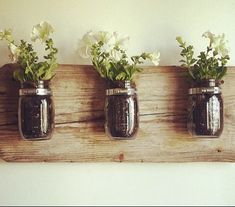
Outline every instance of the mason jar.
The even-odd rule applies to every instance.
[[[139,125],[139,115],[138,102],[136,88],[134,82],[128,81],[108,81],[108,89],[106,90],[105,113],[105,131],[109,137],[115,140],[123,139],[125,140],[129,139],[133,139],[137,133]]]
[[[223,99],[221,93],[221,89],[218,81],[212,79],[201,81],[195,84],[195,87],[189,88],[189,97],[188,120],[188,130],[193,137],[217,138],[220,136],[223,130],[224,121],[223,110]]]
[[[52,92],[49,86],[49,81],[38,81],[37,83],[33,82],[27,82],[23,83],[19,92],[19,96],[18,121],[19,129],[21,137],[25,140],[46,140],[51,138],[54,127],[54,106],[52,96]]]

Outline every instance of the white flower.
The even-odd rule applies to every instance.
[[[110,33],[106,31],[99,31],[96,33],[94,33],[94,37],[97,42],[102,42],[103,44],[114,45],[115,45],[115,39],[116,41],[114,34]]]
[[[38,39],[42,41],[43,42],[44,42],[49,39],[50,34],[54,32],[54,30],[52,26],[48,23],[43,21],[42,23],[41,21],[41,23],[34,26],[31,34],[31,40],[35,42]]]
[[[115,47],[119,47],[120,49],[125,50],[126,43],[129,41],[129,37],[125,36],[121,37],[119,37],[118,33],[114,32],[112,33],[105,31],[101,31],[95,32],[89,31],[91,32],[86,33],[80,41],[79,39],[79,46],[78,51],[80,56],[84,58],[88,58],[91,57],[91,47],[95,44],[101,43],[100,48],[99,48],[101,53],[108,53],[111,55],[115,53]],[[120,59],[117,57],[121,56],[119,54],[115,54],[115,59]]]
[[[223,57],[227,55],[228,55],[229,51],[227,47],[226,49],[226,45],[227,41],[225,39],[225,34],[217,35],[217,36],[209,31],[205,32],[202,36],[208,38],[210,41],[210,46]]]
[[[101,51],[103,51],[109,53],[115,48],[117,41],[116,43],[116,38],[115,33],[110,33],[106,31],[100,31],[96,33],[95,32],[94,37],[98,43],[102,43],[104,45],[101,47]]]
[[[79,44],[78,51],[79,55],[83,58],[89,58],[90,56],[90,47],[87,45],[81,40],[79,40],[78,46]]]
[[[114,36],[116,40],[115,41],[115,46],[116,46],[124,50],[126,50],[130,39],[130,37],[126,35],[127,36],[121,36],[116,32],[114,32]]]
[[[95,38],[95,33],[91,31],[89,32],[88,32],[83,36],[82,41],[89,46],[93,46],[92,45],[97,43],[97,40]]]
[[[106,44],[104,44],[104,45],[100,47],[101,54],[102,53],[111,53],[113,49],[112,45]]]
[[[228,55],[229,51],[226,47],[227,40],[226,42],[225,38],[225,34],[220,35],[216,36],[215,35],[214,42],[212,44],[212,46],[215,50],[216,51],[223,57],[227,55]]]
[[[209,31],[207,31],[203,33],[202,37],[208,38],[210,41],[211,44],[214,40],[215,35]]]
[[[117,62],[121,60],[123,55],[120,51],[114,49],[111,53],[111,56],[115,62]]]
[[[153,53],[149,53],[149,55],[148,55],[151,62],[155,65],[159,65],[160,59],[160,53],[159,52],[155,52]]]
[[[84,38],[80,39],[78,45],[79,45],[78,49],[79,55],[83,58],[89,58],[91,54],[90,53],[90,52],[92,45],[97,43],[97,40],[95,39],[95,35],[94,33],[90,31],[91,32],[86,33],[83,37]]]
[[[9,44],[9,49],[11,53],[11,55],[10,56],[13,61],[13,62],[17,62],[20,51],[20,50],[17,46],[12,43]]]

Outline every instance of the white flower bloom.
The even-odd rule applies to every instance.
[[[17,46],[12,43],[9,44],[9,49],[11,53],[11,55],[10,56],[13,61],[13,62],[17,62],[20,51],[20,50]]]
[[[34,26],[31,34],[31,40],[35,42],[38,39],[42,41],[43,42],[44,42],[49,38],[50,34],[54,32],[54,30],[52,26],[48,23],[43,21],[42,23],[41,21],[41,23]]]
[[[94,39],[95,39],[97,43],[102,42],[103,45],[100,48],[101,53],[111,53],[114,48],[116,44],[116,39],[114,33],[113,34],[105,31],[100,31],[94,34]]]
[[[153,52],[155,53],[150,53],[149,56],[150,61],[155,65],[159,65],[160,59],[160,53],[158,52]]]
[[[207,31],[203,33],[202,37],[204,37],[209,39],[211,43],[213,42],[214,38],[215,35],[209,31]]]
[[[95,34],[93,32],[89,32],[85,34],[82,39],[79,40],[78,49],[79,55],[83,58],[89,58],[90,56],[90,52],[92,45],[97,43],[97,40],[95,38]]]
[[[125,50],[126,50],[129,42],[130,38],[129,36],[121,36],[116,32],[114,32],[114,36],[116,40],[115,42],[115,46],[117,46],[122,49]]]
[[[123,55],[120,51],[116,50],[113,50],[111,54],[111,55],[115,62],[117,62],[121,60]]]
[[[104,44],[104,45],[100,47],[101,54],[102,53],[111,53],[113,49],[112,45],[106,44]]]
[[[107,44],[109,44],[109,45],[114,47],[116,43],[116,39],[114,35],[114,33],[110,33],[106,32],[106,36],[105,34],[103,42]]]
[[[94,37],[97,42],[97,43],[102,41],[103,45],[101,48],[101,52],[107,52],[107,53],[111,52],[114,48],[116,44],[116,38],[114,34],[115,33],[111,33],[104,31],[100,31],[96,33],[95,32]]]
[[[226,42],[225,38],[225,34],[217,35],[217,36],[209,31],[205,32],[202,36],[208,38],[210,41],[210,46],[215,49],[215,51],[223,57],[227,55],[228,55],[229,51],[226,47],[227,40]]]
[[[91,31],[89,32],[88,32],[83,36],[82,40],[86,45],[91,46],[92,46],[92,45],[97,43],[97,40],[95,38],[95,33]]]
[[[214,41],[212,42],[212,46],[215,50],[216,51],[223,57],[227,55],[228,55],[229,51],[226,47],[227,40],[226,42],[225,37],[225,35],[223,34],[221,35],[219,35],[214,37]]]
[[[101,53],[109,53],[112,55],[111,53],[115,53],[113,51],[116,46],[120,47],[119,48],[124,50],[124,45],[129,41],[129,37],[123,36],[125,37],[119,37],[119,36],[116,32],[112,33],[110,33],[106,31],[99,31],[97,32],[90,32],[86,33],[83,37],[79,42],[79,46],[78,51],[79,51],[79,55],[84,58],[88,58],[92,55],[90,53],[92,45],[96,44],[101,42],[103,44],[100,48]]]
[[[94,38],[95,38],[97,42],[103,42],[104,44],[115,45],[115,36],[111,33],[104,31],[100,31],[94,34]]]
[[[79,44],[78,51],[79,55],[83,58],[89,58],[90,56],[90,47],[89,47],[81,40],[79,40],[78,46]]]

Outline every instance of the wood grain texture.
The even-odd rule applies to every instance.
[[[11,79],[13,69],[13,65],[6,65],[0,71],[0,157],[6,161],[29,162],[141,162],[201,162],[212,161],[235,162],[235,68],[229,68],[223,87],[225,122],[225,126],[222,136],[218,139],[197,139],[189,136],[186,128],[187,110],[187,93],[188,85],[186,79],[183,75],[183,70],[177,67],[147,67],[142,74],[136,76],[136,82],[138,91],[140,110],[140,127],[138,135],[135,140],[123,141],[112,141],[104,134],[104,99],[105,83],[96,73],[91,66],[63,65],[59,66],[57,75],[52,82],[52,88],[54,92],[54,97],[56,113],[56,128],[52,139],[48,141],[22,141],[19,136],[17,124],[18,84]]]

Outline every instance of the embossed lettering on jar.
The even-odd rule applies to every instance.
[[[134,82],[129,81],[108,81],[108,88],[106,91],[106,95],[105,114],[106,118],[105,129],[107,134],[113,139],[133,139],[138,131],[139,123],[139,117],[138,102],[136,90]]]
[[[221,134],[223,130],[224,121],[223,112],[223,100],[220,87],[219,82],[213,79],[201,81],[195,85],[195,87],[189,89],[189,100],[188,129],[192,136],[197,137],[214,138],[218,138]]]
[[[26,140],[46,140],[51,138],[54,127],[54,106],[52,96],[52,92],[49,86],[49,82],[44,81],[40,81],[37,83],[31,82],[27,82],[23,83],[21,88],[19,92],[20,97],[19,100],[18,119],[19,126],[19,130],[22,138]]]

